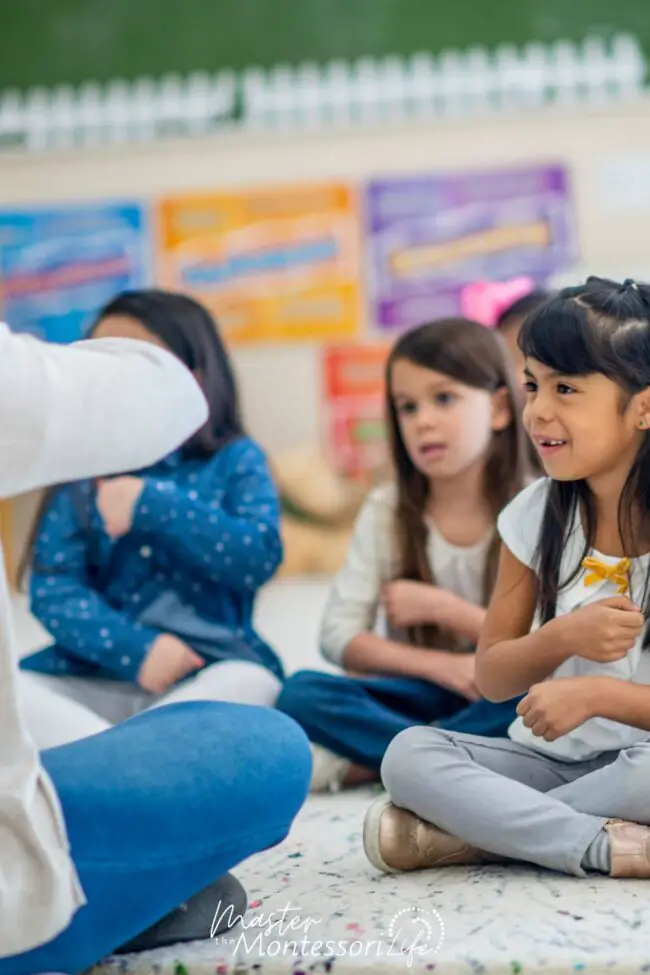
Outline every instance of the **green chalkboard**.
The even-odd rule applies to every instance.
[[[170,71],[185,73],[197,69],[241,68],[248,65],[376,55],[469,46],[478,42],[491,47],[503,42],[522,43],[533,40],[579,39],[592,29],[605,34],[623,30],[637,34],[647,52],[650,48],[650,23],[647,0],[417,0],[0,0],[0,88],[55,84],[161,74]]]

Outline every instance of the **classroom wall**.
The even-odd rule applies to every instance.
[[[309,135],[288,133],[281,138],[232,134],[202,140],[112,148],[73,154],[0,155],[0,205],[157,194],[166,191],[297,182],[340,177],[359,180],[375,175],[458,170],[556,161],[566,164],[571,171],[582,260],[591,271],[642,274],[647,261],[650,276],[650,97],[628,106],[595,111],[543,111],[522,116],[455,123],[420,124]],[[233,353],[241,383],[247,417],[252,431],[270,452],[314,442],[320,436],[320,395],[319,346],[311,343],[239,347]]]

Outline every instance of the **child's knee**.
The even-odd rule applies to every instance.
[[[382,783],[393,800],[399,805],[401,797],[403,799],[413,776],[414,757],[420,749],[422,740],[427,731],[432,730],[424,727],[412,727],[401,732],[393,739],[385,753],[381,767],[381,775]]]
[[[445,741],[444,733],[429,726],[414,726],[399,733],[390,744],[384,756],[381,768],[381,778],[384,786],[394,802],[398,805],[408,805],[408,797],[412,794],[414,778],[429,773],[432,761],[435,761],[436,743]]]
[[[303,726],[315,707],[321,695],[321,688],[322,680],[325,675],[316,671],[304,670],[294,674],[285,681],[276,702],[276,709],[291,717]]]
[[[178,695],[177,699],[212,700],[216,701],[248,703],[254,705],[269,707],[274,706],[281,688],[281,681],[273,672],[258,663],[242,660],[230,660],[212,664],[205,668],[187,685],[178,685],[172,696]]]

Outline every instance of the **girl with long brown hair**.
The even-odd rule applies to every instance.
[[[346,563],[332,585],[321,629],[321,651],[326,659],[348,672],[342,675],[302,670],[285,683],[276,705],[299,722],[311,737],[314,757],[312,791],[320,791],[377,779],[385,750],[397,733],[411,726],[434,723],[441,728],[490,736],[503,736],[515,715],[515,701],[492,704],[480,698],[474,680],[474,651],[494,581],[499,544],[495,528],[498,514],[522,488],[528,479],[526,447],[512,366],[504,343],[493,331],[467,319],[444,319],[427,324],[399,338],[388,359],[386,377],[388,433],[395,480],[373,491],[359,515]]]

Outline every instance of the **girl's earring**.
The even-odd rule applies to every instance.
[[[647,424],[645,419],[640,419],[638,424],[638,428],[641,429],[645,429]]]

